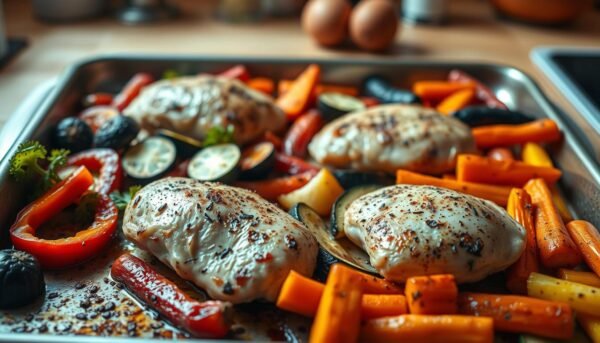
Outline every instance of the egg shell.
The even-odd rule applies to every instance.
[[[398,26],[398,19],[395,6],[390,0],[363,0],[353,9],[350,19],[350,35],[354,43],[362,49],[369,51],[380,51],[389,47],[394,40]]]
[[[348,32],[348,23],[352,7],[348,1],[344,0],[312,0],[306,4],[303,11],[302,18],[302,28],[315,39],[320,45],[331,46],[337,45],[343,42],[347,36]]]

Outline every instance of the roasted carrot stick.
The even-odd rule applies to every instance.
[[[522,296],[501,295],[477,293],[461,293],[458,297],[458,306],[460,314],[494,318],[494,328],[499,331],[534,334],[545,337],[559,339],[568,339],[572,337],[574,329],[573,313],[569,304],[538,299]]]
[[[600,234],[597,229],[589,222],[582,220],[575,220],[567,223],[566,227],[571,237],[577,246],[578,246],[582,256],[589,268],[593,270],[596,274],[600,276]]]
[[[311,63],[293,83],[288,91],[284,93],[277,98],[276,103],[287,115],[288,119],[293,120],[305,110],[308,104],[312,94],[319,80],[320,74],[320,70],[319,66]]]
[[[394,283],[378,277],[361,272],[355,269],[349,269],[358,279],[363,290],[363,294],[403,294],[403,288],[399,286]]]
[[[511,150],[506,148],[493,148],[486,153],[487,157],[494,160],[503,161],[510,161],[515,160],[514,156]]]
[[[408,278],[405,287],[405,295],[407,299],[410,313],[415,314],[455,314],[457,311],[457,297],[458,291],[455,280],[453,275],[449,274],[439,274],[441,275],[421,276]]]
[[[550,119],[541,119],[529,123],[514,125],[494,125],[477,127],[472,129],[472,133],[479,148],[487,148],[512,145],[517,144],[523,144],[529,142],[552,142],[560,139],[561,135],[560,131],[555,122]]]
[[[313,317],[317,311],[325,285],[319,282],[304,276],[292,270],[288,275],[284,282],[278,297],[276,304],[277,307],[282,309],[309,317]]]
[[[406,297],[402,295],[392,295],[388,294],[382,295],[378,295],[364,294],[362,299],[361,310],[361,319],[365,320],[390,316],[393,316],[408,313]]]
[[[312,171],[308,171],[303,173],[291,176],[283,177],[261,181],[238,181],[234,183],[234,186],[247,189],[254,191],[267,200],[274,201],[281,195],[289,193],[302,187],[308,183],[317,173]]]
[[[361,342],[416,342],[439,343],[489,343],[493,342],[493,318],[456,315],[436,315],[438,316],[408,314],[392,317],[388,317],[370,320],[365,323],[361,328],[360,337]]]
[[[350,86],[337,85],[329,84],[317,84],[313,93],[313,97],[317,98],[320,94],[328,92],[332,92],[344,94],[352,96],[359,96],[359,91],[356,87]],[[278,92],[280,95],[287,92],[290,88],[294,80],[280,80],[278,84]]]
[[[472,82],[459,82],[437,81],[418,81],[413,84],[413,92],[423,100],[433,102],[437,102],[442,100],[455,93],[467,89],[474,90],[476,85]]]
[[[492,201],[501,206],[506,206],[511,189],[510,187],[488,185],[470,182],[465,182],[447,179],[442,179],[398,169],[397,174],[397,184],[429,185],[433,186],[446,188]]]
[[[550,190],[543,179],[533,179],[526,184],[524,188],[531,196],[533,204],[536,208],[534,215],[534,222],[536,229],[536,239],[542,264],[548,268],[571,267],[581,263],[581,255],[578,248],[571,238],[553,202]]]
[[[522,151],[522,159],[525,163],[536,166],[547,167],[554,167],[553,163],[550,157],[543,147],[536,143],[529,142],[524,145]],[[564,221],[568,222],[573,219],[566,203],[556,185],[550,187],[553,197],[554,202]]]
[[[341,264],[334,264],[331,269],[329,274],[327,280],[311,330],[309,341],[314,343],[327,342],[335,343],[356,342],[359,334],[362,297],[362,288],[360,284],[360,277],[349,268]]]
[[[591,272],[579,271],[561,268],[558,272],[558,276],[562,279],[573,282],[579,283],[590,286],[595,287],[600,287],[600,277],[595,274],[596,273]]]
[[[273,95],[275,87],[274,81],[272,79],[268,78],[260,77],[256,77],[258,78],[253,78],[247,81],[247,86],[255,90],[259,91],[268,95]]]
[[[276,305],[282,309],[309,317],[313,317],[316,313],[325,285],[319,282],[303,276],[298,273],[291,271],[285,281],[278,297]],[[406,299],[403,295],[395,294],[364,294],[362,299],[361,310],[361,317],[369,319],[379,317],[403,314],[407,312],[406,305]]]
[[[483,102],[489,107],[505,109],[508,109],[506,105],[496,97],[492,91],[489,88],[479,81],[466,73],[460,70],[455,69],[449,73],[448,80],[454,82],[471,82],[475,84],[477,99]]]
[[[541,178],[545,180],[547,184],[554,184],[562,175],[561,171],[555,168],[534,166],[518,161],[502,161],[480,156],[468,154],[460,154],[457,159],[456,171],[457,181],[463,181],[474,182],[521,187],[531,179],[537,178]]]
[[[443,100],[437,107],[437,111],[445,115],[449,115],[469,105],[473,101],[475,97],[475,93],[474,89],[468,88],[456,92],[452,94]]]
[[[535,228],[533,220],[533,206],[529,194],[524,190],[515,188],[511,192],[508,202],[507,209],[508,214],[525,228],[526,232],[526,238],[525,249],[520,257],[507,271],[507,280],[506,285],[509,290],[514,293],[523,294],[527,294],[527,280],[531,272],[537,272],[539,269],[537,247],[535,232]]]

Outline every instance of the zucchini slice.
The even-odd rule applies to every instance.
[[[128,176],[140,182],[145,183],[152,181],[163,175],[173,166],[176,159],[176,148],[173,142],[163,137],[157,136],[153,136],[146,139],[140,143],[128,149],[122,159],[123,168]]]
[[[188,175],[192,178],[202,181],[209,181],[230,182],[235,180],[240,172],[238,166],[241,156],[240,148],[234,144],[220,144],[207,147],[195,154],[190,161],[188,168]]]
[[[344,94],[332,92],[327,92],[322,94],[318,98],[318,109],[326,120],[330,121],[335,119],[348,113],[363,110],[366,108],[365,104],[359,98]]]
[[[337,240],[330,235],[328,227],[321,217],[314,210],[304,203],[298,203],[290,209],[290,214],[295,218],[303,223],[315,237],[320,246],[315,277],[320,278],[327,275],[331,264],[341,262],[371,274],[379,275],[375,269],[370,264],[368,255],[359,247],[353,244],[352,242],[345,238]]]
[[[275,163],[275,146],[270,142],[261,142],[246,148],[242,151],[240,164],[241,174],[241,178],[251,180],[264,178],[268,175]]]
[[[191,157],[195,153],[203,147],[202,142],[195,139],[170,130],[164,129],[156,130],[156,134],[171,140],[175,145],[178,153],[180,157],[187,158]]]
[[[384,187],[385,186],[374,184],[368,185],[356,186],[344,192],[336,201],[333,206],[330,221],[330,231],[332,236],[337,239],[345,237],[344,218],[346,211],[352,202],[363,195]]]

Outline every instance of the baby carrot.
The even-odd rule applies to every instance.
[[[473,100],[475,96],[475,92],[474,89],[468,88],[456,92],[452,94],[443,100],[437,107],[437,111],[445,115],[449,115],[469,105]]]
[[[472,129],[472,133],[479,148],[488,148],[502,146],[508,146],[516,144],[523,144],[529,142],[549,142],[558,140],[561,136],[560,130],[555,122],[550,119],[541,119],[529,123],[514,125],[494,125],[477,127]]]
[[[460,82],[438,81],[418,81],[413,84],[413,92],[419,96],[422,100],[434,102],[440,101],[455,93],[466,89],[473,90],[475,89],[475,84],[471,82]]]
[[[568,231],[575,244],[578,246],[583,258],[589,267],[598,275],[600,275],[600,234],[596,228],[589,222],[581,220],[570,221],[566,226]]]
[[[536,237],[541,263],[548,268],[570,267],[575,266],[581,262],[581,255],[579,250],[571,238],[553,202],[551,192],[543,179],[533,179],[528,182],[524,188],[531,196],[533,205],[537,208],[534,214],[534,221],[536,229]]]
[[[320,74],[320,70],[319,66],[315,64],[310,64],[292,84],[289,90],[278,97],[276,103],[287,115],[288,119],[292,120],[304,112],[307,106],[314,90],[319,80]]]
[[[458,290],[455,281],[454,276],[450,274],[442,274],[438,275],[411,277],[406,281],[405,290],[405,295],[407,299],[410,313],[415,314],[455,314],[457,310],[457,298]]]

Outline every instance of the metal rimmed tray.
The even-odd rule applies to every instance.
[[[398,85],[408,87],[417,80],[430,79],[445,79],[449,71],[456,68],[466,71],[490,87],[510,108],[553,119],[564,129],[565,140],[549,146],[556,163],[562,170],[561,188],[574,213],[600,227],[600,189],[600,169],[586,151],[580,137],[564,124],[564,120],[530,77],[517,69],[501,65],[415,61],[341,60],[318,60],[300,59],[146,55],[111,55],[84,61],[69,68],[58,81],[50,94],[37,110],[26,120],[11,120],[2,130],[11,134],[0,134],[0,137],[12,137],[0,143],[10,147],[0,161],[0,224],[4,229],[0,235],[2,247],[9,246],[7,231],[20,208],[25,205],[25,195],[22,189],[10,179],[8,174],[9,158],[22,141],[34,138],[46,143],[51,127],[62,118],[79,113],[81,100],[86,93],[101,91],[117,92],[135,72],[149,72],[159,78],[166,70],[174,70],[181,74],[221,71],[234,64],[244,63],[253,75],[270,77],[276,79],[295,77],[309,63],[321,64],[323,82],[356,85],[368,74],[375,73],[386,75]],[[144,309],[108,279],[108,266],[120,252],[132,248],[119,238],[105,254],[79,267],[63,271],[47,272],[48,289],[45,299],[24,309],[0,312],[0,341],[49,342],[71,340],[79,342],[84,341],[83,337],[68,338],[62,335],[140,336],[146,338],[168,338],[182,334]],[[304,340],[310,323],[306,319],[279,312],[269,305],[256,304],[239,308],[233,338],[261,340],[268,339]],[[111,341],[115,339],[89,338],[90,342]],[[91,299],[91,304],[84,309],[80,302]],[[79,313],[85,313],[86,320],[76,319]],[[114,309],[106,310],[109,301],[115,305]],[[184,283],[183,287],[191,291],[191,286]]]

